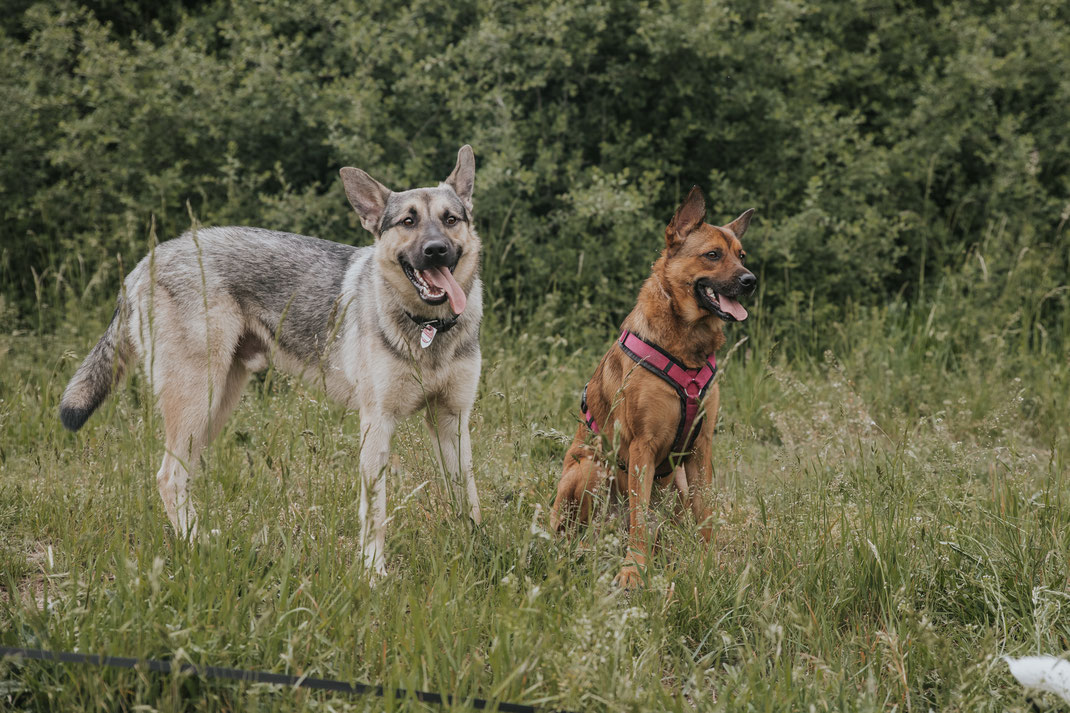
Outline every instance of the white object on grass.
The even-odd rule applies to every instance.
[[[1010,657],[1004,656],[1012,674],[1023,686],[1056,694],[1070,704],[1070,662],[1054,656],[1031,656],[1014,659]]]

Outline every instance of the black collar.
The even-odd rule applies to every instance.
[[[460,315],[455,315],[449,319],[430,319],[416,316],[406,311],[406,315],[414,322],[421,327],[431,326],[435,328],[438,333],[443,333],[447,332],[454,327],[457,323]]]

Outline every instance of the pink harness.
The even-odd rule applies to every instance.
[[[672,472],[677,457],[690,453],[701,424],[701,419],[696,420],[700,404],[717,371],[715,354],[710,354],[701,368],[689,369],[681,365],[680,361],[654,344],[650,344],[631,332],[623,330],[618,340],[618,346],[633,360],[667,382],[677,393],[680,399],[680,418],[674,442],[668,458],[656,468],[656,477],[664,477]],[[594,434],[601,430],[588,407],[585,385],[581,401],[581,410],[588,426]]]

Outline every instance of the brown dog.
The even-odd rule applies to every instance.
[[[743,266],[745,254],[740,241],[749,224],[753,208],[722,228],[707,224],[704,196],[696,185],[679,208],[665,231],[666,247],[640,291],[637,305],[624,321],[622,336],[602,359],[585,390],[581,408],[584,418],[568,451],[551,516],[551,529],[560,531],[570,519],[584,524],[590,519],[593,497],[609,482],[611,496],[619,496],[626,483],[629,506],[629,551],[614,583],[630,589],[641,584],[639,569],[646,566],[649,550],[647,518],[654,482],[663,490],[674,481],[680,496],[679,515],[689,504],[706,542],[710,540],[709,508],[703,494],[711,482],[710,455],[719,402],[714,353],[724,344],[723,323],[744,320],[748,314],[736,298],[755,289],[756,277]],[[611,444],[618,444],[614,460]]]

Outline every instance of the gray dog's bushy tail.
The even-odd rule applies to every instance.
[[[60,403],[60,418],[64,427],[71,431],[76,431],[82,427],[89,417],[101,404],[109,394],[113,386],[120,381],[124,374],[127,360],[131,350],[125,331],[125,300],[120,296],[115,312],[106,331],[75,373],[65,390]]]

